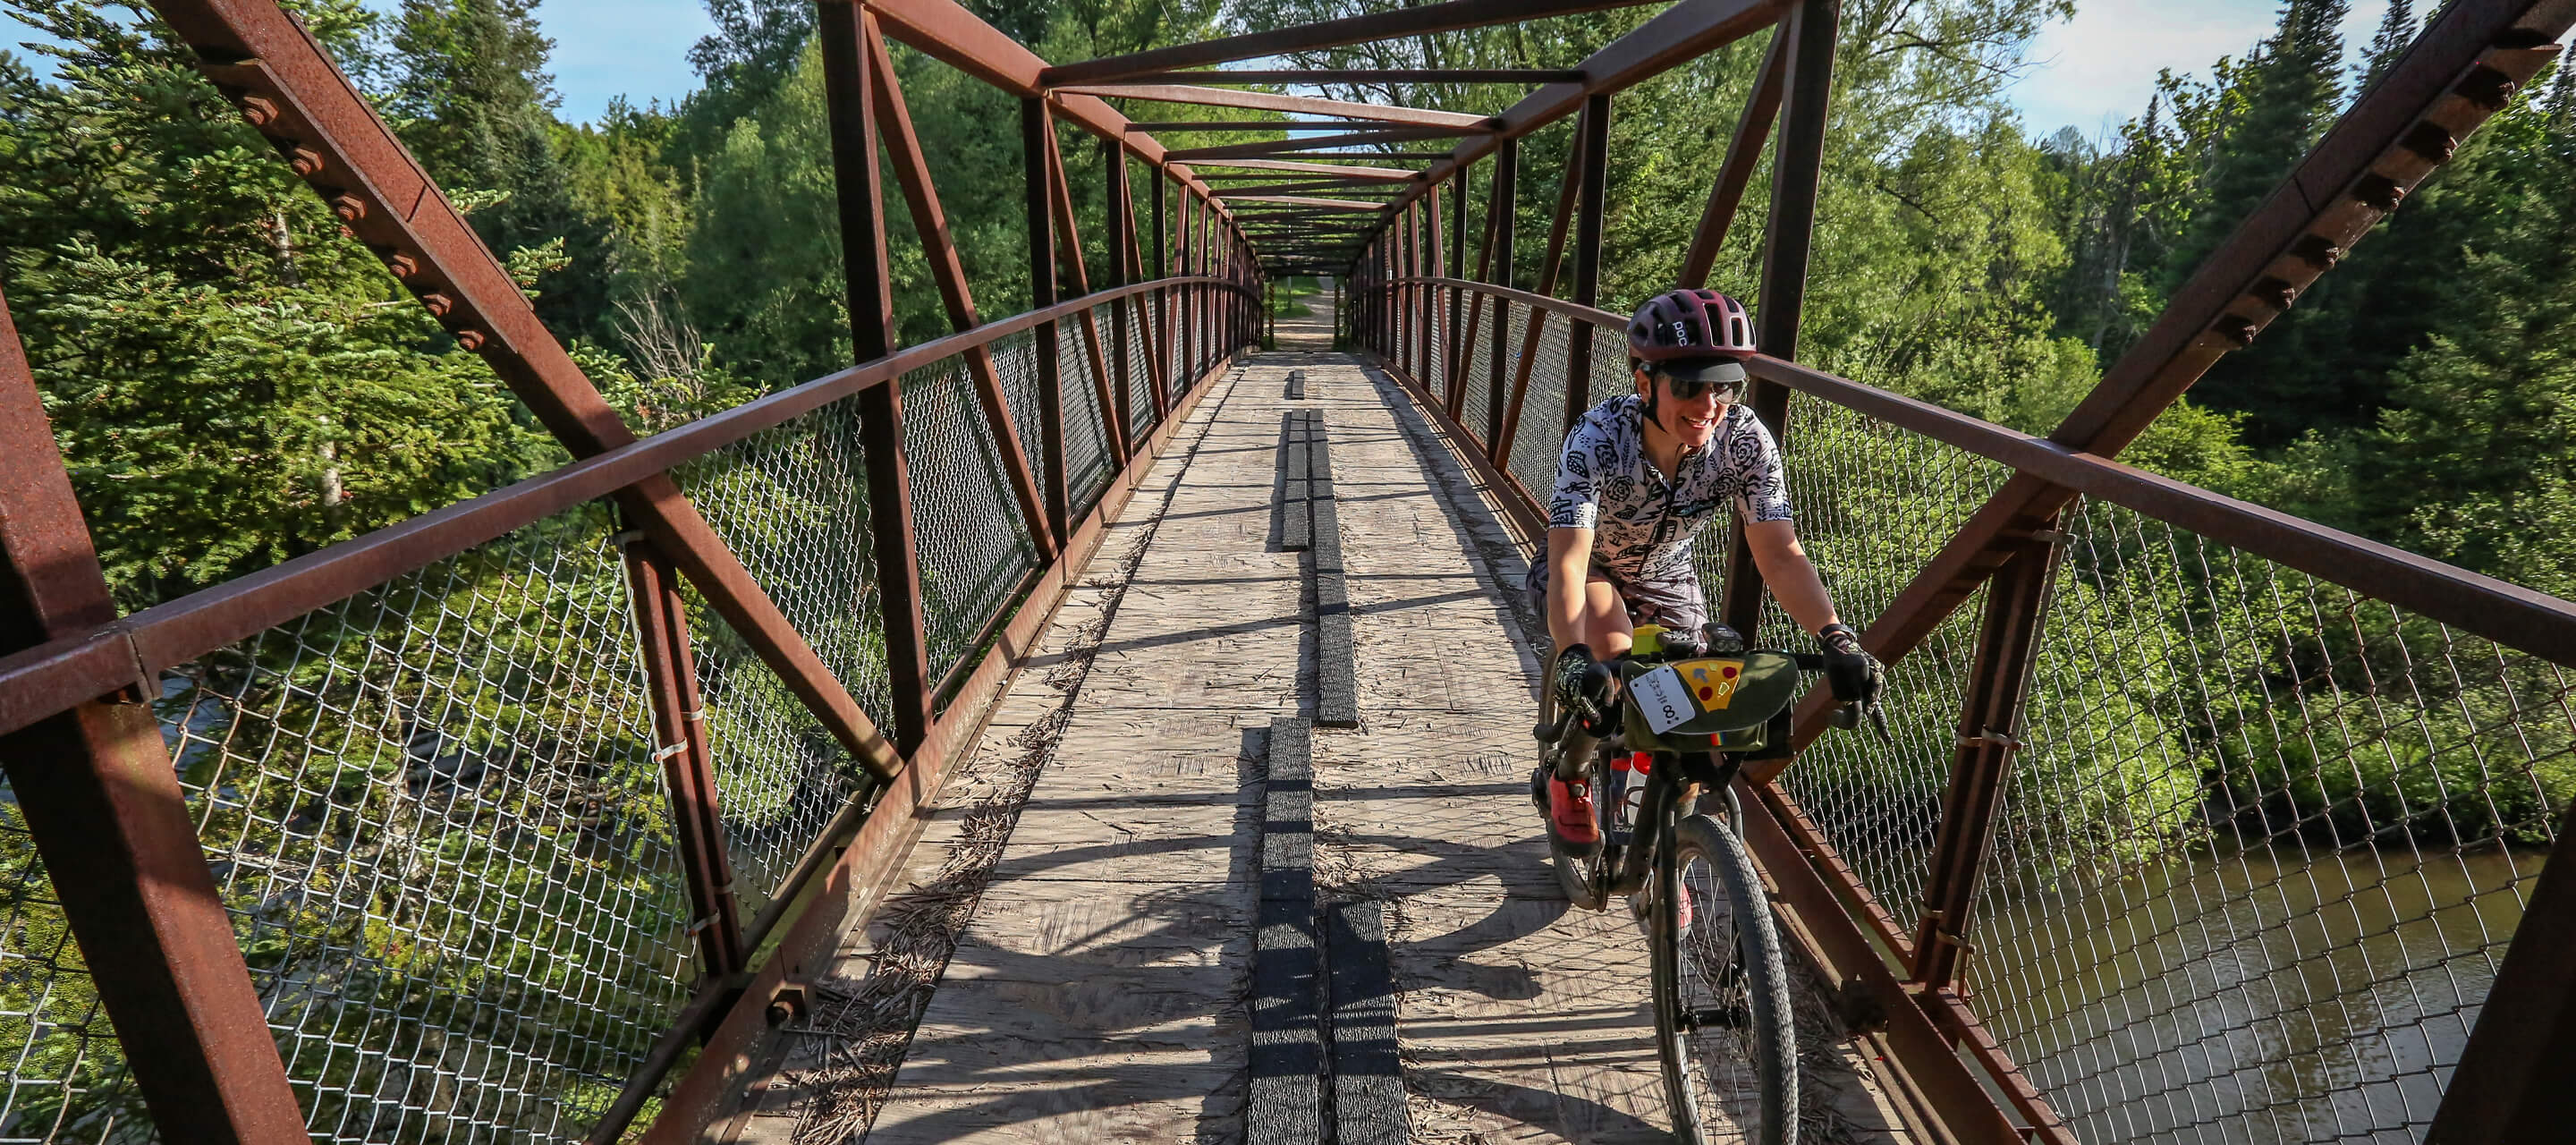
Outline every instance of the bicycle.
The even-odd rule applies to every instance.
[[[1699,635],[1639,626],[1628,656],[1569,664],[1563,652],[1551,663],[1537,728],[1543,760],[1532,778],[1532,797],[1545,812],[1547,778],[1560,759],[1579,758],[1601,820],[1602,846],[1589,858],[1550,845],[1558,879],[1570,900],[1586,909],[1604,910],[1611,896],[1625,894],[1649,933],[1658,1052],[1677,1141],[1701,1145],[1731,1120],[1751,1145],[1794,1145],[1797,1113],[1797,1052],[1783,952],[1761,881],[1740,838],[1742,812],[1730,785],[1746,762],[1787,755],[1791,709],[1802,689],[1802,673],[1823,671],[1823,656],[1746,647],[1733,631],[1712,623]],[[1863,712],[1887,735],[1877,706],[1848,705],[1834,713],[1836,727],[1856,727]],[[1743,1101],[1731,1073],[1742,1067],[1752,1071],[1752,1101]],[[1681,803],[1693,786],[1702,792],[1697,807],[1685,812]],[[1723,818],[1704,813],[1714,802]]]

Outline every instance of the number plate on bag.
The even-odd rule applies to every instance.
[[[1724,711],[1729,705],[1745,663],[1740,660],[1703,659],[1662,666],[1631,681],[1632,698],[1650,730],[1659,736],[1707,712]]]

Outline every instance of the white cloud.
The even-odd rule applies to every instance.
[[[2075,18],[2046,27],[2027,53],[2034,68],[2008,94],[2033,134],[2048,134],[2068,124],[2088,133],[2100,133],[2144,111],[2160,69],[2203,76],[2220,56],[2241,56],[2274,27],[2280,6],[2272,0],[2100,0],[2079,3]],[[2342,26],[2348,57],[2357,56],[2385,13],[2384,2],[2355,0]]]

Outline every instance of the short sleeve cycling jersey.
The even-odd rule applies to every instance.
[[[1732,404],[1710,444],[1683,454],[1673,475],[1660,474],[1646,456],[1642,398],[1627,395],[1608,399],[1587,411],[1567,438],[1549,507],[1549,527],[1595,529],[1591,564],[1625,581],[1642,582],[1691,573],[1693,538],[1721,507],[1732,504],[1747,522],[1791,519],[1780,455],[1770,434],[1744,403]]]

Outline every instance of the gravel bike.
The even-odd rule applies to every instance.
[[[1762,883],[1739,836],[1743,814],[1730,785],[1746,761],[1787,755],[1790,715],[1805,673],[1823,671],[1822,656],[1746,647],[1733,631],[1712,623],[1700,634],[1639,626],[1631,653],[1606,661],[1560,654],[1549,668],[1536,735],[1542,762],[1532,777],[1532,798],[1545,813],[1547,777],[1562,760],[1591,784],[1603,839],[1597,853],[1586,857],[1551,844],[1557,878],[1571,902],[1601,911],[1612,896],[1627,895],[1649,938],[1658,1053],[1677,1140],[1689,1145],[1737,1137],[1753,1145],[1794,1145],[1797,1119],[1797,1050],[1782,950]],[[1836,727],[1855,727],[1864,710],[1886,735],[1876,706],[1849,705],[1835,712]]]

